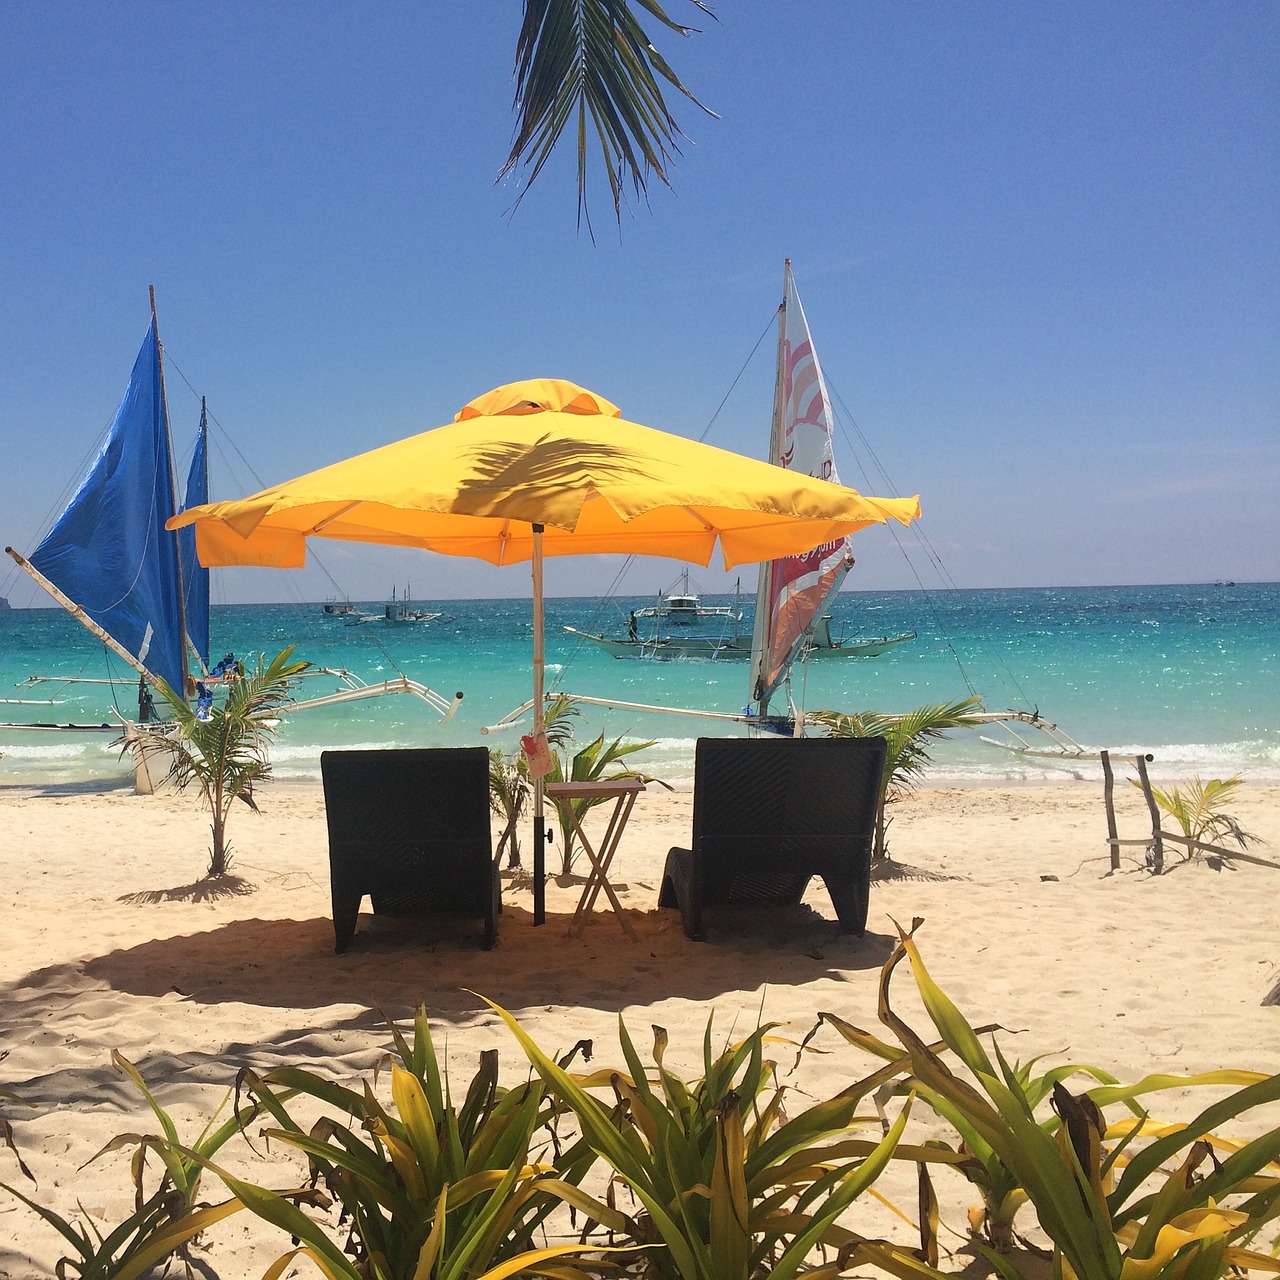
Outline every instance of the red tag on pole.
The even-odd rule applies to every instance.
[[[529,766],[530,776],[535,779],[543,777],[552,770],[552,757],[545,732],[521,736],[522,749]]]

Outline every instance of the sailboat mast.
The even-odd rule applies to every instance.
[[[172,438],[164,376],[163,347],[160,338],[153,285],[149,285],[149,295],[151,314],[156,344],[165,456],[168,472],[173,511],[181,511],[173,452]],[[188,651],[185,588],[185,577],[179,540],[175,535],[178,576],[177,602],[181,641],[182,664],[184,675],[184,695],[190,680],[190,668]]]
[[[762,667],[770,646],[772,617],[772,590],[774,561],[764,561],[759,566],[756,608],[753,635],[749,698],[751,702],[759,701],[758,715],[766,716],[769,694],[764,689]],[[784,261],[784,277],[782,299],[777,310],[777,345],[775,391],[772,415],[768,461],[773,465],[781,465],[785,409],[786,340],[786,309],[791,268],[790,259]]]
[[[182,585],[180,601],[184,643],[184,665],[189,651],[194,653],[197,667],[203,672],[211,658],[208,652],[208,592],[203,587],[203,607],[196,612],[205,618],[199,628],[206,652],[202,654],[196,639],[192,637],[188,629],[188,619],[186,615],[188,583],[196,583],[202,571],[195,565],[190,566],[190,577],[183,561],[182,550],[183,537],[178,537],[178,556],[179,578]],[[201,395],[201,412],[197,443],[200,465],[199,477],[200,481],[199,488],[204,501],[208,501],[209,490],[208,473],[208,437],[206,396]],[[190,502],[190,477],[188,477],[188,492],[185,501]],[[193,556],[195,539],[191,537],[190,544]]]

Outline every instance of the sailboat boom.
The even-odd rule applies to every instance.
[[[155,684],[158,678],[103,629],[77,604],[46,578],[24,557],[11,547],[5,547],[6,552],[20,568],[30,576],[88,630],[98,638],[150,683]]]

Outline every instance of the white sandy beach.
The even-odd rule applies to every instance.
[[[229,828],[239,889],[211,894],[198,881],[207,863],[207,818],[192,797],[0,791],[0,842],[6,922],[0,947],[0,1085],[31,1105],[0,1099],[38,1189],[23,1180],[11,1153],[0,1147],[0,1177],[71,1217],[79,1206],[102,1226],[128,1214],[133,1196],[124,1152],[81,1166],[117,1132],[155,1130],[145,1105],[109,1061],[114,1048],[134,1062],[186,1132],[206,1118],[241,1065],[305,1064],[346,1081],[377,1064],[388,1044],[382,1014],[403,1019],[425,1002],[458,1081],[466,1084],[481,1048],[499,1048],[505,1072],[522,1074],[520,1051],[474,991],[509,1008],[546,1050],[564,1050],[584,1036],[595,1038],[598,1063],[615,1061],[618,1013],[645,1048],[655,1023],[670,1031],[669,1064],[694,1075],[706,1018],[743,1032],[761,1015],[806,1032],[820,1009],[874,1029],[878,972],[891,947],[894,921],[926,920],[916,937],[933,975],[973,1022],[999,1021],[1011,1057],[1046,1053],[1103,1067],[1127,1081],[1153,1070],[1188,1072],[1229,1065],[1280,1072],[1280,1010],[1259,1003],[1280,976],[1273,912],[1280,871],[1249,864],[1223,869],[1200,859],[1154,879],[1130,857],[1121,873],[1108,876],[1101,786],[1070,782],[1012,789],[925,789],[895,807],[891,851],[907,873],[874,885],[867,936],[840,937],[821,883],[812,885],[805,907],[753,926],[711,917],[708,942],[688,942],[676,913],[656,909],[664,853],[690,835],[691,794],[651,791],[642,797],[616,862],[614,879],[639,939],[629,942],[610,912],[599,908],[580,938],[567,934],[578,886],[551,884],[546,926],[533,928],[527,889],[507,879],[498,947],[486,953],[473,927],[441,932],[365,916],[353,950],[334,956],[323,802],[319,786],[266,788],[260,815],[237,811]],[[242,1213],[211,1233],[198,1255],[223,1280],[260,1275],[288,1242]],[[52,1229],[0,1191],[0,1276],[49,1275],[64,1247]],[[805,1092],[826,1096],[871,1065],[830,1038],[795,1077]],[[1280,788],[1248,788],[1233,810],[1244,827],[1268,841],[1253,852],[1280,860]],[[226,1163],[276,1186],[288,1161],[278,1147],[268,1161],[233,1142]],[[1139,795],[1119,787],[1122,837],[1149,831]],[[919,1018],[905,966],[894,983],[900,1008]],[[958,1181],[946,1191],[960,1210],[972,1198]]]

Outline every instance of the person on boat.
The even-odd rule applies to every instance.
[[[153,698],[145,676],[139,678],[138,699],[138,723],[146,724],[155,719],[155,708]]]
[[[197,696],[196,703],[196,718],[201,721],[206,722],[212,718],[213,696],[207,689],[203,681],[196,681]]]
[[[634,609],[629,612],[628,629],[628,635],[630,640],[635,641],[638,639],[638,634],[636,614]]]
[[[233,652],[227,652],[210,673],[210,678],[215,680],[236,678],[243,673],[237,661]]]

